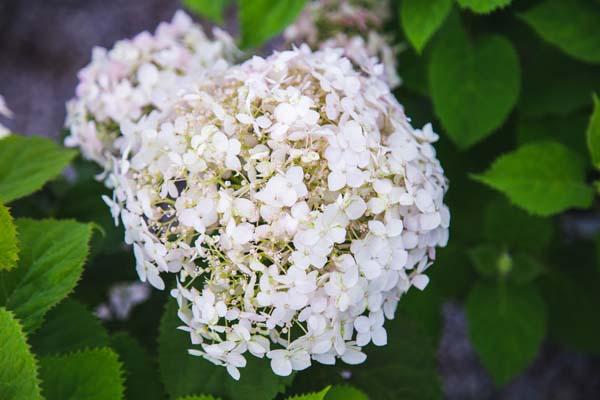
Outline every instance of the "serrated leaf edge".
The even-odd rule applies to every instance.
[[[118,366],[118,371],[120,390],[120,400],[125,400],[124,396],[125,394],[125,370],[123,362],[121,360],[119,354],[115,350],[108,346],[102,347],[87,347],[73,351],[59,354],[60,355],[47,355],[42,357],[42,359],[54,359],[52,360],[65,359],[77,355],[85,353],[105,353],[109,354],[114,355]]]
[[[88,229],[89,237],[86,244],[86,253],[84,258],[82,262],[82,272],[77,279],[72,289],[67,292],[63,298],[49,306],[49,307],[41,318],[38,326],[35,327],[28,333],[31,334],[36,332],[46,320],[46,316],[49,311],[53,309],[64,300],[70,296],[74,292],[77,287],[83,276],[83,269],[89,260],[91,247],[90,243],[92,236],[92,228],[90,223],[86,223],[78,221],[74,219],[57,219],[49,218],[39,219],[35,219],[27,217],[22,217],[17,219],[30,222],[73,222],[82,225],[86,226]],[[7,298],[6,301],[7,303],[10,298],[12,292]]]
[[[40,400],[43,400],[44,398],[41,386],[42,380],[39,374],[39,363],[35,353],[33,352],[31,347],[28,341],[28,335],[24,332],[23,327],[20,321],[14,313],[10,310],[4,307],[0,307],[0,310],[4,310],[15,323],[17,327],[19,332],[24,339],[24,341],[26,348],[32,356],[35,372],[35,377],[36,379],[35,384],[37,391],[40,396]]]

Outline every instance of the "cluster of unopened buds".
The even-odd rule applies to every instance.
[[[125,225],[125,241],[133,246],[139,277],[164,290],[164,277],[173,273],[177,285],[171,292],[179,304],[178,314],[191,338],[191,352],[224,367],[237,380],[248,355],[269,358],[274,373],[284,376],[309,367],[312,362],[334,364],[337,359],[355,365],[367,359],[362,349],[371,342],[380,347],[388,342],[383,321],[393,318],[399,300],[412,286],[423,290],[429,281],[425,273],[435,259],[435,247],[447,245],[450,214],[443,202],[447,182],[432,145],[438,138],[429,124],[414,130],[372,58],[366,66],[346,56],[348,49],[326,47],[313,51],[306,44],[262,58],[255,57],[238,65],[231,65],[234,52],[224,32],[211,41],[181,13],[170,24],[162,25],[155,35],[119,44],[109,52],[102,51],[84,71],[77,98],[70,104],[68,124],[72,133],[67,142],[81,147],[83,154],[105,167],[103,178],[114,194],[106,199],[116,221]],[[157,54],[165,52],[195,63],[187,69],[157,61]],[[169,91],[157,74],[177,80]],[[127,96],[120,96],[121,84],[127,87]],[[115,111],[115,97],[123,104]],[[211,51],[197,57],[196,51]]]

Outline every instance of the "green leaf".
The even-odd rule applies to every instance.
[[[534,253],[539,255],[544,253],[548,246],[552,237],[554,229],[552,219],[533,216],[523,210],[511,205],[504,198],[498,197],[486,205],[483,217],[483,236],[485,240],[507,248],[511,251],[518,252]]]
[[[0,271],[5,270],[9,270],[15,267],[18,259],[18,250],[17,235],[13,220],[7,207],[0,203]]]
[[[596,95],[593,96],[594,106],[594,110],[590,119],[587,131],[587,141],[588,147],[592,161],[594,165],[597,169],[600,169],[600,101]]]
[[[420,53],[434,34],[441,26],[452,9],[452,0],[403,0],[400,7],[400,17],[403,29],[408,39],[415,49]]]
[[[25,335],[20,324],[10,311],[0,307],[0,399],[5,400],[41,400],[40,389],[37,374],[37,363],[35,358],[31,352]]]
[[[88,254],[88,244],[92,233],[90,225],[69,221],[17,219],[17,224],[21,245],[21,255],[17,268],[0,276],[0,301],[5,300],[6,307],[12,310],[23,322],[25,331],[31,331],[39,327],[46,312],[68,295],[75,287],[83,271],[83,265]]]
[[[575,153],[559,143],[547,141],[527,144],[510,153],[501,156],[495,160],[489,170],[479,175],[473,175],[473,178],[505,194],[512,202],[533,214],[543,215],[552,215],[570,208],[582,208],[589,207],[593,199],[593,190],[585,184],[583,163]]]
[[[39,189],[48,181],[56,177],[69,163],[75,155],[76,151],[63,149],[50,140],[39,137],[25,137],[17,135],[11,135],[0,141],[0,202],[9,202],[32,193]]]
[[[289,397],[285,400],[323,400],[327,397],[326,396],[330,389],[330,387],[327,387],[321,391],[317,393],[313,393],[295,396]]]
[[[81,400],[85,399],[104,400],[116,400],[123,399],[123,382],[121,364],[115,352],[108,348],[102,348],[78,352],[58,357],[43,357],[40,361],[40,373],[45,400]]]
[[[84,305],[77,301],[72,299],[66,299],[57,306],[48,312],[45,321],[40,328],[31,338],[31,344],[37,355],[52,355],[60,353],[66,353],[87,348],[100,347],[108,346],[109,342],[108,333],[101,323]]]
[[[325,400],[369,400],[366,394],[359,390],[351,386],[345,385],[335,385],[330,389],[325,398]]]
[[[285,391],[286,386],[292,383],[292,377],[279,377],[272,372],[268,358],[259,359],[251,355],[247,355],[247,367],[240,369],[241,377],[238,382],[231,378],[224,367],[214,365],[201,357],[189,355],[187,350],[193,347],[190,340],[189,334],[177,329],[182,323],[177,316],[177,308],[174,301],[169,301],[163,315],[159,331],[159,366],[161,377],[167,393],[173,398],[201,393],[209,393],[227,400],[261,400],[274,398],[277,394]]]
[[[429,75],[430,89],[435,111],[453,142],[461,149],[465,149],[480,141],[502,125],[518,99],[520,84],[520,72],[518,56],[511,43],[503,37],[498,35],[482,36],[471,42],[463,29],[457,16],[451,15],[447,20],[444,28],[434,46],[429,67]]]
[[[224,9],[230,2],[230,0],[184,0],[183,5],[191,11],[199,15],[219,24],[223,23],[223,15]]]
[[[600,5],[580,0],[547,0],[518,15],[529,25],[545,40],[559,48],[568,55],[586,62],[595,63],[600,63],[600,18]]]
[[[124,369],[126,376],[125,398],[128,400],[159,400],[165,398],[158,374],[158,365],[150,357],[137,341],[127,334],[122,332],[116,334],[111,337],[111,346],[118,354],[124,365]],[[198,399],[204,398],[209,399],[213,397],[198,397]]]
[[[534,286],[512,286],[506,285],[492,286],[476,284],[467,298],[466,309],[469,325],[469,336],[483,364],[493,377],[495,382],[500,385],[506,384],[510,379],[524,370],[537,354],[546,332],[546,310],[542,299]]]
[[[502,8],[508,6],[512,0],[457,0],[458,4],[463,8],[467,8],[474,12],[482,14],[486,14],[491,12],[499,8]]]
[[[278,34],[289,24],[293,23],[304,7],[306,0],[279,0],[275,2],[270,0],[239,0],[239,15],[241,35],[242,40],[240,45],[244,48],[257,47]]]

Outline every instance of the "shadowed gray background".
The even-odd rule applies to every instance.
[[[116,40],[132,36],[144,30],[153,31],[160,21],[169,20],[179,6],[178,1],[164,0],[0,0],[0,94],[4,95],[9,106],[15,113],[15,120],[4,123],[12,130],[29,135],[35,134],[59,138],[65,115],[64,103],[73,95],[79,69],[88,63],[93,46],[110,47]],[[501,391],[496,390],[486,373],[480,365],[467,338],[465,317],[462,308],[454,304],[444,306],[444,330],[439,353],[439,368],[442,375],[446,398],[451,399],[583,400],[600,398],[600,359],[568,352],[546,345],[537,360],[526,372]]]

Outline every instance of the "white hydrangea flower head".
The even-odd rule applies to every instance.
[[[435,259],[436,247],[447,245],[450,214],[443,200],[448,185],[432,144],[438,139],[430,125],[414,130],[384,81],[364,70],[357,70],[341,49],[311,50],[306,46],[263,58],[256,57],[225,71],[215,71],[166,107],[152,111],[124,128],[124,135],[138,139],[120,143],[122,156],[107,178],[115,196],[105,200],[126,228],[126,242],[133,244],[139,277],[162,290],[164,273],[177,273],[177,287],[171,292],[180,305],[178,314],[195,347],[189,351],[225,367],[236,380],[249,355],[270,358],[273,372],[283,376],[317,363],[334,364],[338,359],[353,365],[366,360],[362,348],[371,342],[379,346],[387,344],[384,320],[393,318],[399,300],[413,285],[422,291],[429,281],[425,273]]]
[[[217,28],[213,30],[214,39],[210,39],[196,23],[183,11],[177,11],[170,23],[161,22],[154,35],[144,31],[132,39],[118,41],[110,51],[99,47],[93,49],[92,62],[79,72],[79,81],[76,91],[76,97],[67,103],[66,127],[71,131],[64,143],[68,146],[79,146],[84,157],[94,161],[107,169],[112,155],[118,155],[121,125],[130,121],[136,121],[144,114],[153,109],[160,109],[169,103],[170,98],[176,96],[179,88],[186,87],[190,81],[198,80],[208,68],[224,69],[238,54],[232,38],[226,33]]]
[[[0,115],[7,118],[12,119],[14,115],[13,113],[8,107],[3,96],[1,94],[0,97]],[[10,130],[0,123],[0,139],[10,135]]]
[[[398,46],[391,45],[392,38],[382,33],[390,15],[391,9],[389,1],[385,0],[311,0],[307,5],[294,24],[290,25],[284,32],[284,37],[288,43],[293,43],[297,44],[306,43],[313,49],[339,47],[345,50],[344,55],[373,74],[380,74],[392,89],[400,85],[401,80],[397,73],[397,56]]]

